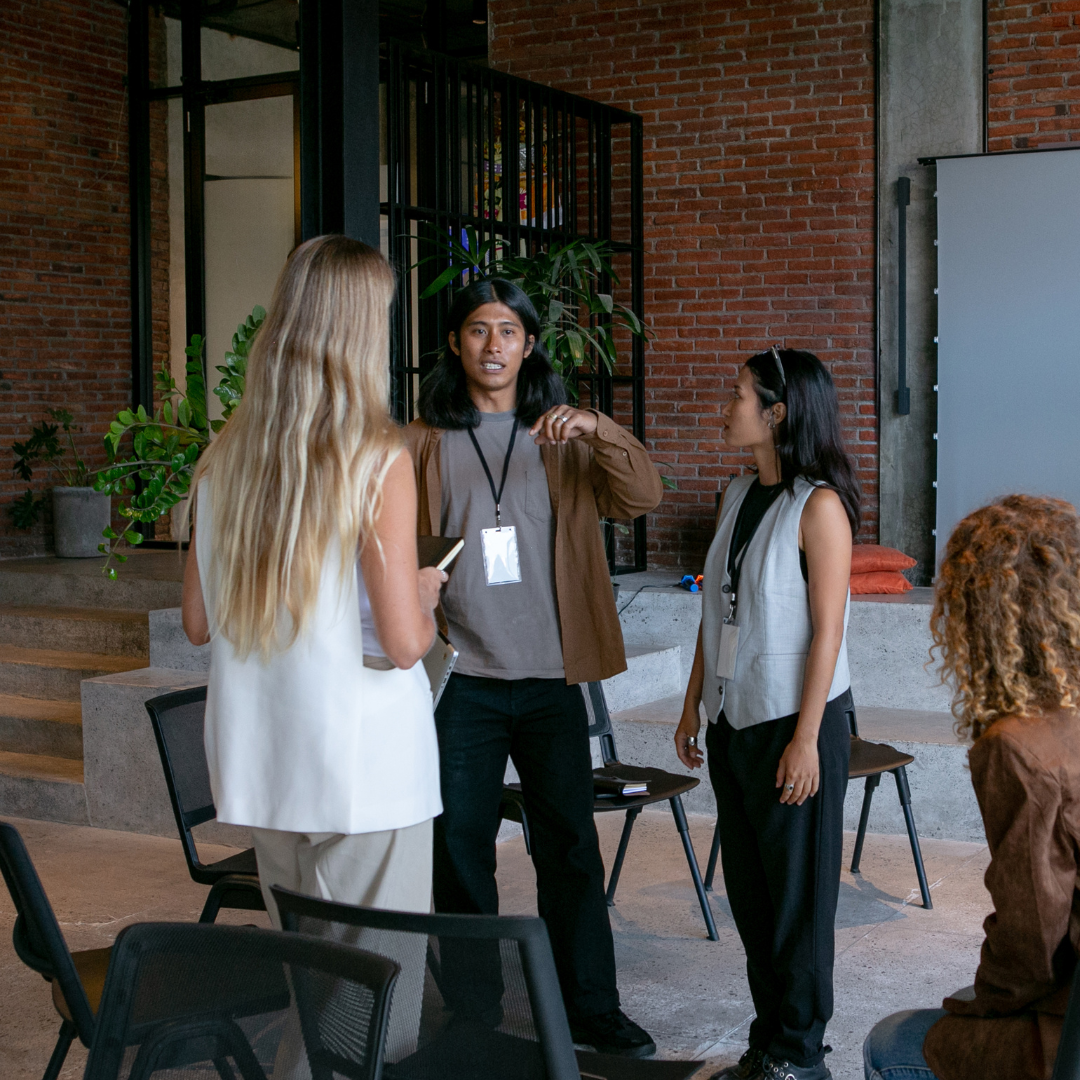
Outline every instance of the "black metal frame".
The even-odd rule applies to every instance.
[[[631,113],[396,41],[387,48],[387,197],[379,209],[386,220],[390,257],[402,276],[392,319],[392,402],[399,422],[414,418],[417,381],[428,373],[445,341],[446,291],[421,301],[419,295],[440,270],[435,260],[410,273],[418,258],[438,254],[436,245],[424,235],[460,236],[466,227],[474,228],[481,243],[494,236],[505,240],[513,252],[533,253],[550,245],[578,238],[608,242],[618,257],[629,257],[630,271],[619,286],[627,307],[644,318],[644,285],[642,119]],[[617,410],[617,388],[630,388],[628,425],[637,438],[644,440],[644,341],[632,336],[629,364],[610,374],[596,358],[577,378],[580,397],[610,416]],[[613,140],[623,130],[629,138],[628,173],[620,219],[629,223],[625,239],[615,238]],[[634,524],[634,562],[624,570],[645,570],[645,517]],[[609,530],[609,559],[614,557],[614,530]],[[524,178],[524,207],[518,206]]]
[[[300,72],[293,71],[224,80],[202,79],[201,34],[202,0],[181,0],[181,85],[151,89],[149,79],[149,0],[132,0],[128,7],[128,89],[130,105],[129,150],[132,231],[131,235],[132,325],[132,402],[150,409],[153,401],[153,360],[151,270],[150,103],[180,97],[183,109],[186,341],[194,334],[205,335],[205,221],[203,185],[205,178],[205,107],[235,101],[292,96],[297,103],[300,91]]]

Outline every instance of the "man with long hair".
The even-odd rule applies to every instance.
[[[574,1040],[603,1052],[643,1056],[656,1050],[652,1038],[619,1009],[612,936],[604,896],[604,874],[593,817],[592,769],[581,683],[609,678],[627,667],[604,550],[599,516],[634,518],[652,509],[662,497],[661,481],[642,444],[598,410],[572,408],[541,343],[538,317],[526,294],[509,282],[493,279],[472,283],[458,292],[450,312],[448,349],[421,389],[418,419],[405,432],[416,470],[421,534],[464,536],[466,544],[444,593],[443,612],[460,658],[436,712],[444,811],[434,827],[434,898],[439,912],[497,913],[496,848],[503,779],[509,755],[519,772],[528,814],[540,914],[547,923]],[[459,964],[443,955],[444,980],[452,1007],[484,1022],[498,1023],[501,989],[496,957],[474,950]]]

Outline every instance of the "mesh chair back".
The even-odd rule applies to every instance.
[[[204,745],[204,722],[207,691],[204,685],[159,696],[146,702],[146,707],[151,719],[175,817],[189,865],[193,873],[201,866],[191,831],[192,827],[216,818]]]
[[[581,685],[589,722],[588,732],[589,738],[599,738],[602,757],[605,765],[616,763],[618,759],[613,736],[613,731],[609,712],[601,683],[597,681]]]
[[[284,928],[349,942],[397,962],[403,970],[396,987],[389,1020],[384,1075],[390,1080],[501,1080],[580,1080],[546,928],[541,919],[470,915],[431,915],[365,909],[313,898],[275,887],[273,891]]]
[[[48,899],[19,832],[8,823],[0,823],[0,869],[17,912],[13,935],[14,950],[24,963],[47,978],[56,979],[68,1005],[80,1039],[85,1045],[90,1045],[94,1030],[94,1017],[68,948]]]
[[[398,967],[391,961],[345,945],[275,931],[210,924],[147,924],[128,927],[116,940],[99,1011],[98,1028],[85,1073],[86,1080],[208,1080],[213,1076],[256,1080],[337,1080],[379,1080],[388,1006]]]

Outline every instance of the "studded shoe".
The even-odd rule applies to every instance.
[[[763,1062],[766,1055],[761,1049],[749,1048],[740,1058],[738,1063],[729,1066],[713,1074],[708,1080],[761,1080]]]
[[[766,1053],[763,1058],[761,1076],[766,1080],[832,1080],[832,1074],[826,1065],[822,1062],[813,1066],[800,1067],[789,1062],[775,1058]]]

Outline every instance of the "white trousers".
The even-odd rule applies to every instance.
[[[280,930],[281,922],[270,888],[273,884],[315,897],[365,907],[424,913],[431,911],[432,865],[432,819],[401,829],[359,834],[298,833],[254,828],[252,832],[262,890],[271,922]],[[416,1050],[426,967],[426,938],[419,935],[389,941],[384,934],[352,928],[338,937],[363,949],[368,934],[373,951],[397,961],[401,969],[392,999],[403,1007],[392,1009],[386,1042],[386,1061],[395,1062]],[[282,1076],[304,1080],[311,1075],[300,1059],[278,1062]],[[298,1028],[287,1039],[297,1053],[300,1042]]]
[[[272,923],[280,930],[281,922],[269,887],[276,885],[314,897],[366,907],[425,913],[431,911],[432,860],[432,819],[401,829],[359,834],[301,833],[253,828],[252,833],[263,895]]]

